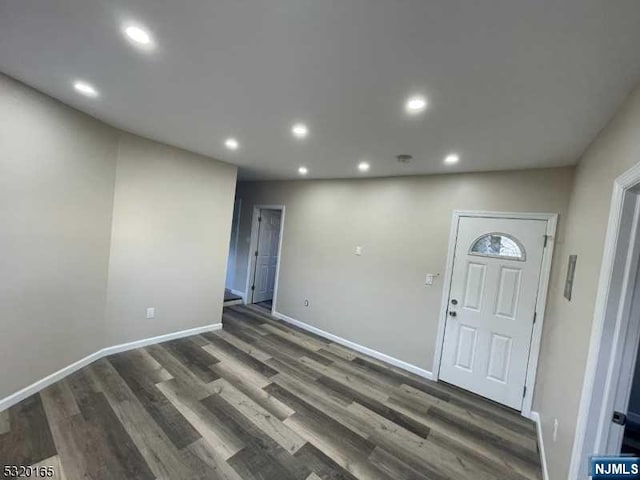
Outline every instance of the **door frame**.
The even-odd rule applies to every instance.
[[[225,289],[228,288],[232,291],[235,284],[237,255],[238,251],[238,245],[240,234],[240,228],[242,209],[242,198],[234,198],[234,209],[232,219],[232,226],[230,240],[229,252],[227,262],[227,273],[225,279]],[[233,223],[235,220],[235,229]],[[226,286],[228,282],[229,287]]]
[[[551,269],[557,224],[558,214],[552,213],[532,213],[454,210],[452,217],[445,271],[442,297],[433,363],[433,378],[436,382],[439,378],[445,331],[453,270],[454,258],[459,226],[459,222],[462,217],[483,218],[493,218],[529,220],[539,220],[546,221],[547,246],[543,252],[536,304],[536,321],[533,327],[525,384],[526,390],[521,415],[530,419],[538,362]]]
[[[568,478],[577,480],[584,474],[589,456],[595,453],[605,453],[609,437],[612,408],[618,388],[611,381],[618,383],[621,379],[618,374],[612,380],[610,373],[620,370],[623,352],[624,341],[630,326],[630,319],[628,313],[634,285],[629,284],[633,260],[633,246],[638,225],[631,226],[624,221],[625,209],[629,207],[629,202],[640,197],[634,189],[640,186],[640,162],[614,180],[610,209],[596,299],[588,354],[578,413]]]
[[[274,288],[274,296],[272,300],[272,315],[276,308],[277,296],[280,270],[285,218],[285,205],[277,205],[261,204],[253,206],[250,241],[247,264],[247,274],[244,298],[244,304],[252,304],[251,288],[252,280],[255,269],[255,257],[254,253],[258,244],[258,236],[259,224],[258,219],[260,215],[260,210],[277,210],[281,211],[281,218],[278,248],[278,258],[275,277]]]

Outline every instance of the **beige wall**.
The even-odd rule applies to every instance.
[[[621,110],[588,149],[581,160],[577,169],[574,189],[571,200],[566,228],[566,241],[556,253],[563,268],[555,270],[554,283],[548,302],[548,313],[544,329],[540,364],[534,409],[540,411],[549,468],[553,480],[567,478],[569,464],[593,318],[597,288],[614,179],[619,175],[640,161],[640,87],[629,98]],[[562,297],[561,282],[566,272],[566,261],[569,254],[578,254],[578,259],[572,301],[568,302]],[[552,434],[554,417],[559,419],[558,441],[553,443]]]
[[[235,167],[121,132],[0,74],[0,342],[0,400],[22,388],[106,346],[213,323],[220,321],[236,172]],[[146,306],[157,307],[157,319],[145,320]]]
[[[102,347],[102,332],[105,303],[117,141],[118,132],[21,84],[0,75],[0,343],[0,399]]]
[[[254,204],[285,204],[286,208],[277,308],[279,312],[349,340],[428,370],[432,368],[452,213],[453,209],[543,212],[560,213],[558,243],[562,242],[566,214],[574,171],[573,167],[522,171],[356,180],[265,182],[240,183],[237,196],[242,199],[242,215],[234,288],[244,292],[252,210]],[[426,286],[424,280],[427,272],[440,273],[433,286]],[[364,246],[363,256],[353,255],[356,245]],[[311,307],[304,307],[303,299],[310,299]]]
[[[122,135],[120,143],[117,167],[110,263],[107,315],[107,344],[111,345],[220,322],[236,179],[236,167],[130,135]],[[147,306],[156,308],[156,318],[148,321],[145,316]]]

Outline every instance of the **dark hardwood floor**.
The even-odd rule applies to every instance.
[[[444,384],[430,382],[273,319],[261,308],[237,306],[225,309],[222,330],[142,348],[101,359],[0,414],[0,465],[54,466],[57,479],[263,479],[267,480],[410,479],[541,479],[534,425],[510,410]]]

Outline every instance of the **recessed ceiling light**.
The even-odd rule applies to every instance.
[[[419,95],[415,95],[408,98],[405,104],[405,108],[408,113],[413,115],[418,114],[422,112],[427,108],[428,104],[427,99],[423,96]]]
[[[306,167],[302,166],[298,169],[299,174],[304,175],[306,175],[308,173],[308,169]]]
[[[76,90],[86,96],[93,97],[97,97],[99,94],[97,90],[90,84],[86,82],[82,81],[75,81],[73,85]]]
[[[292,126],[292,127],[291,131],[294,136],[301,139],[306,138],[308,135],[308,128],[305,124],[301,123],[297,123]]]
[[[224,143],[226,147],[230,150],[236,150],[239,148],[239,144],[237,140],[234,138],[227,138]]]
[[[454,164],[458,162],[460,158],[459,159],[459,155],[453,153],[448,155],[447,155],[444,160],[445,163],[448,164]]]
[[[363,162],[365,161],[358,163],[358,168],[361,172],[365,172],[369,171],[370,167],[370,164],[367,162]]]
[[[134,25],[129,25],[124,28],[124,32],[128,39],[138,45],[144,47],[149,48],[153,46],[153,40],[150,33],[142,27]]]

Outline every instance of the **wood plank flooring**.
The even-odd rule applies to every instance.
[[[512,411],[445,384],[431,382],[274,319],[260,307],[236,306],[224,309],[223,330],[172,341],[103,358],[0,414],[0,473],[5,465],[53,466],[59,479],[222,479],[226,480],[453,479],[541,479],[534,425]]]

